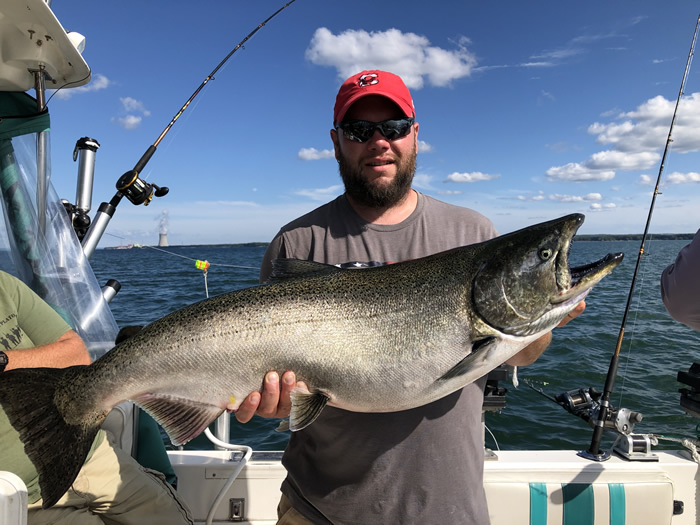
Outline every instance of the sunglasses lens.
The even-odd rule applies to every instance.
[[[394,140],[398,138],[406,136],[409,132],[412,124],[412,119],[402,119],[398,120],[388,120],[378,124],[378,126],[382,134],[389,140]]]
[[[414,122],[414,118],[403,118],[405,119],[388,120],[377,123],[366,121],[351,121],[339,123],[337,127],[342,130],[345,138],[353,141],[362,143],[368,141],[372,136],[377,128],[387,140],[394,140],[406,136],[409,132]]]
[[[375,123],[364,121],[355,121],[353,122],[343,123],[339,126],[343,130],[345,138],[357,142],[363,143],[370,139],[373,134],[376,127]]]

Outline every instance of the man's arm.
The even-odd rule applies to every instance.
[[[8,364],[6,369],[45,367],[50,368],[63,368],[68,366],[90,364],[91,360],[87,348],[78,334],[72,330],[69,330],[54,342],[27,349],[5,351],[8,357]]]

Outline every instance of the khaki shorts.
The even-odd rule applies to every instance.
[[[292,507],[291,503],[285,495],[283,494],[277,509],[278,517],[277,525],[313,525],[313,523],[300,514],[297,510]]]
[[[161,473],[143,468],[128,454],[115,445],[113,436],[108,432],[106,437],[80,471],[72,486],[54,506],[48,509],[41,509],[41,500],[29,506],[28,525],[102,525],[106,524],[133,525],[192,525],[194,521],[186,505],[167,482]]]

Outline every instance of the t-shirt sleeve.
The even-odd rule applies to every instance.
[[[276,259],[286,257],[286,254],[284,246],[284,237],[282,232],[279,232],[273,239],[269,245],[264,256],[261,264],[259,280],[262,283],[268,280],[272,272],[272,262]]]
[[[700,330],[700,229],[690,244],[681,249],[674,263],[670,265],[661,273],[661,297],[668,312],[672,318],[696,330]]]
[[[23,282],[11,275],[0,272],[0,282],[8,296],[12,298],[17,308],[18,324],[35,346],[52,343],[71,329],[61,316]]]

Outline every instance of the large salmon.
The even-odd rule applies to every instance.
[[[162,317],[90,365],[63,369],[28,369],[5,372],[0,379],[0,403],[25,444],[25,450],[38,470],[44,508],[53,505],[73,482],[107,413],[118,403],[130,399],[150,413],[167,432],[174,444],[183,444],[202,432],[224,409],[235,410],[249,392],[260,389],[265,372],[293,370],[310,390],[293,392],[290,429],[297,432],[312,423],[326,404],[358,412],[390,412],[408,409],[434,401],[479,378],[555,327],[586,295],[590,288],[622,261],[622,254],[609,255],[594,264],[569,270],[568,255],[571,240],[585,216],[576,214],[530,227],[480,243],[397,264],[358,270],[346,270],[306,261],[277,260],[272,282],[205,300]]]

